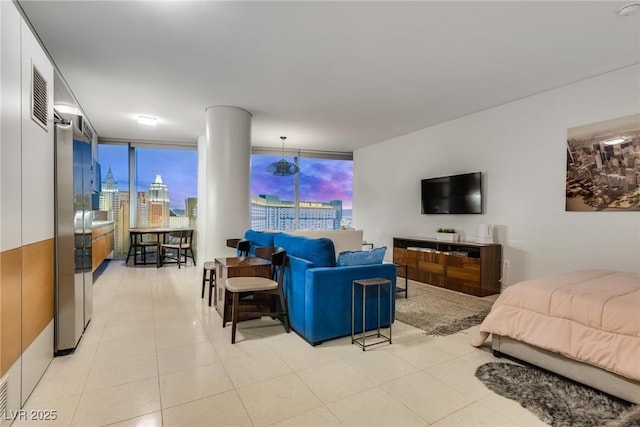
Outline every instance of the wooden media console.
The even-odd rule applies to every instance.
[[[418,238],[407,238],[393,237],[393,262],[400,264],[406,264],[408,278],[417,281],[477,296],[485,296],[500,293],[501,264],[501,255],[502,249],[500,244],[488,244],[465,242],[450,242]]]

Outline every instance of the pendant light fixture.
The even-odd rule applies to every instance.
[[[282,159],[276,162],[272,163],[267,166],[266,171],[273,175],[278,176],[290,176],[294,175],[298,173],[300,169],[297,165],[288,161],[284,159],[284,142],[287,136],[281,136],[282,144]]]

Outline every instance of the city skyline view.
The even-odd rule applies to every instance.
[[[170,187],[170,209],[181,211],[185,210],[185,201],[189,198],[197,198],[197,151],[193,150],[149,148],[136,148],[136,191],[147,191],[156,178],[157,173],[161,175],[163,183]],[[107,171],[111,168],[114,179],[117,183],[119,191],[129,191],[128,172],[128,147],[124,145],[115,145],[99,144],[99,150],[98,161],[101,166],[101,182],[105,179]]]
[[[164,183],[169,187],[170,209],[177,211],[184,211],[186,198],[197,198],[197,150],[191,150],[150,148],[136,148],[136,191],[147,191],[159,172]],[[304,201],[315,201],[328,202],[332,200],[341,200],[344,209],[350,211],[352,207],[352,190],[353,162],[349,160],[333,160],[309,158],[299,158],[298,163],[301,170],[298,176],[299,184],[299,200]],[[271,176],[265,169],[272,162],[280,160],[281,156],[261,155],[251,155],[251,195],[270,194],[279,196],[282,200],[294,200],[294,177]],[[107,171],[111,168],[114,179],[117,183],[119,191],[129,191],[128,174],[128,147],[124,145],[99,144],[98,162],[101,166],[101,181],[105,180]]]
[[[135,147],[135,194],[129,194],[129,146],[98,144],[98,161],[101,167],[100,219],[115,220],[115,256],[125,256],[128,252],[128,227],[148,227],[195,228],[195,217],[197,210],[197,150],[146,148]],[[301,171],[297,176],[273,176],[265,170],[270,163],[280,160],[281,156],[263,155],[252,155],[250,172],[251,226],[257,229],[275,229],[288,230],[297,228],[328,229],[352,226],[352,186],[353,162],[349,160],[338,160],[298,158]],[[298,183],[299,212],[293,208],[296,178]],[[136,217],[129,219],[129,209],[131,205],[135,206]]]

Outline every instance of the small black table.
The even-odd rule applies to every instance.
[[[387,342],[392,343],[392,310],[393,305],[392,290],[392,281],[382,278],[371,278],[369,279],[361,279],[352,281],[352,302],[351,325],[351,335],[352,343],[361,347],[364,352],[367,347]],[[366,334],[366,290],[369,286],[377,288],[377,332]],[[381,286],[388,286],[390,295],[389,302],[389,335],[387,336],[381,333],[380,316]],[[355,292],[356,286],[362,287],[362,331],[359,337],[355,338]],[[372,338],[373,336],[378,338],[375,342],[366,344],[366,338]]]
[[[405,287],[403,288],[396,286],[396,292],[399,293],[405,293],[405,298],[408,298],[408,268],[407,264],[395,263],[393,264],[395,264],[397,268],[404,268]]]

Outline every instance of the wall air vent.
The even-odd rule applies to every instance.
[[[47,82],[34,64],[32,66],[32,119],[42,127],[46,131],[48,131],[48,99]]]

